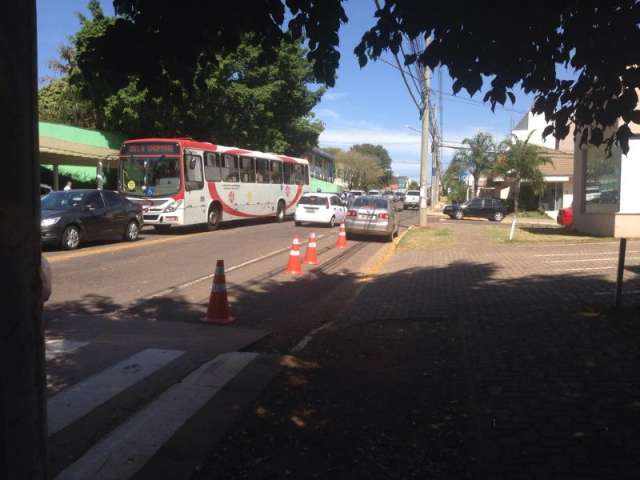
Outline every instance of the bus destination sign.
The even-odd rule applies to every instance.
[[[121,151],[121,155],[156,155],[160,154],[169,155],[178,155],[180,152],[180,148],[178,144],[174,143],[127,143],[122,146]]]

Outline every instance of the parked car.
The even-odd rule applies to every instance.
[[[563,226],[570,227],[573,223],[573,210],[571,206],[567,208],[563,208],[558,211],[557,219],[557,223]]]
[[[50,193],[54,190],[53,189],[51,186],[44,184],[40,184],[40,193],[41,197]]]
[[[419,208],[420,198],[420,192],[417,190],[409,190],[406,194],[404,200],[404,209],[416,208],[415,209]]]
[[[465,217],[475,217],[486,218],[490,220],[499,222],[503,220],[507,210],[501,200],[494,198],[482,198],[478,197],[466,202],[462,204],[458,204],[446,205],[442,212],[453,219],[461,220]]]
[[[356,234],[363,235],[380,236],[385,237],[387,241],[392,241],[399,231],[399,215],[393,205],[392,201],[388,198],[380,196],[370,196],[369,195],[359,197],[354,201],[352,206],[347,212],[345,223],[345,229],[348,236]]]
[[[304,223],[315,223],[324,224],[332,228],[336,223],[340,224],[344,222],[347,207],[337,194],[333,193],[314,193],[310,194],[304,194],[300,199],[297,205],[294,215],[295,226]]]
[[[81,189],[75,190],[52,192],[41,199],[42,216],[41,221],[41,238],[43,243],[56,245],[66,249],[75,249],[84,241],[102,240],[121,238],[131,241],[137,240],[143,224],[142,206],[134,204],[118,192],[103,190]]]
[[[383,196],[389,199],[396,210],[399,211],[403,210],[404,206],[404,203],[401,196],[396,195],[394,192],[385,192]]]

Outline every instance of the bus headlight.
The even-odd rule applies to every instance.
[[[174,201],[171,203],[166,207],[165,208],[163,212],[166,213],[174,212],[179,208],[182,206],[183,200],[178,200],[180,201]]]

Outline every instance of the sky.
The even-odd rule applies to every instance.
[[[362,70],[353,51],[364,32],[374,24],[374,0],[347,0],[344,4],[349,20],[340,30],[340,48],[341,58],[335,87],[328,90],[314,110],[315,115],[326,125],[319,139],[320,147],[335,147],[346,149],[355,144],[370,143],[383,145],[390,153],[394,173],[418,179],[420,170],[420,134],[414,130],[420,130],[420,121],[417,109],[409,96],[397,69],[382,61],[370,62]],[[456,97],[452,97],[451,80],[446,71],[440,73],[437,69],[433,73],[432,89],[439,89],[439,76],[442,75],[443,105],[443,135],[445,142],[456,143],[481,131],[489,132],[499,140],[503,139],[531,106],[533,98],[516,90],[516,105],[509,103],[493,112],[487,104],[481,104],[484,93],[476,93],[472,100],[464,89]],[[37,0],[38,16],[38,62],[40,79],[52,75],[47,62],[58,57],[57,51],[80,26],[75,12],[87,13],[87,0]],[[101,0],[105,14],[113,14],[112,0]],[[448,163],[455,150],[451,149],[444,149],[444,164]],[[389,53],[382,58],[394,64],[393,57]]]

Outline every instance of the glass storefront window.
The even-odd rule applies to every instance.
[[[585,213],[595,213],[618,212],[619,208],[620,189],[621,150],[618,147],[614,146],[609,157],[604,146],[597,147],[589,146],[586,152],[584,170],[584,199]]]

